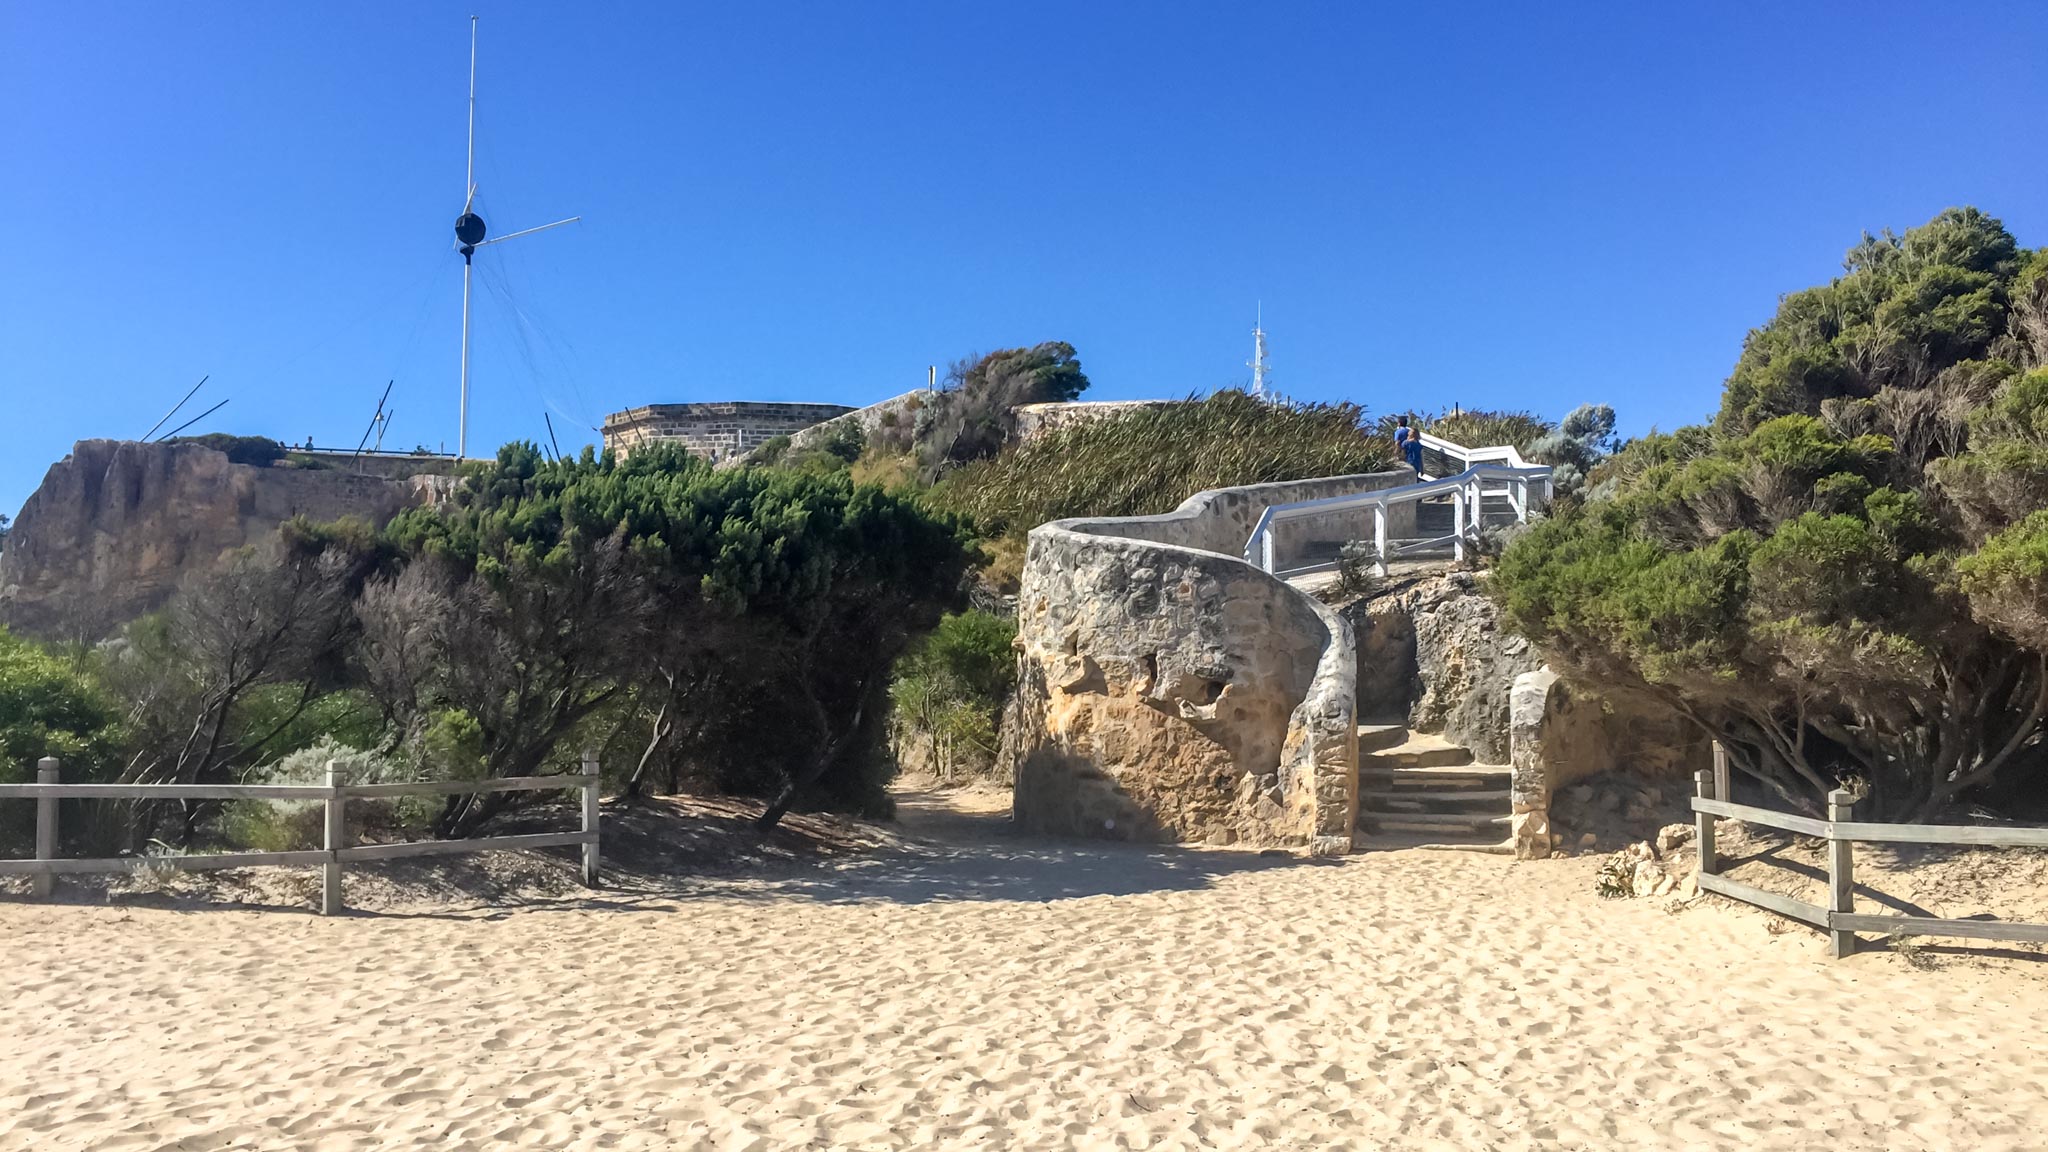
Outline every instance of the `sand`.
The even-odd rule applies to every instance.
[[[300,912],[0,903],[7,977],[0,1031],[0,1146],[8,1149],[773,1148],[2040,1148],[2048,1139],[2048,986],[2022,957],[1926,972],[1883,953],[1830,963],[1816,934],[1772,934],[1766,917],[1704,900],[1675,915],[1660,903],[1593,899],[1588,859],[1538,865],[1456,854],[1372,853],[1332,863],[1228,853],[997,839],[980,845],[918,844],[851,862],[536,903],[320,918]],[[935,836],[988,837],[992,830],[960,816],[921,825]]]

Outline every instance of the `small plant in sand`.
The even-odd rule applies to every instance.
[[[1625,853],[1618,853],[1602,863],[1596,875],[1594,888],[1597,895],[1607,899],[1626,899],[1635,895],[1633,881],[1636,860]]]

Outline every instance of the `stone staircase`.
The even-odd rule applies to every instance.
[[[1357,848],[1426,848],[1513,854],[1509,833],[1511,771],[1507,766],[1475,764],[1470,750],[1430,734],[1412,734],[1402,723],[1360,724],[1359,810],[1354,839]]]

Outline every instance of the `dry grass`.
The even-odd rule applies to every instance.
[[[1352,404],[1270,404],[1233,390],[1202,399],[1142,408],[1067,427],[951,472],[933,492],[941,506],[975,517],[989,532],[1022,531],[1050,520],[1079,515],[1137,515],[1167,512],[1196,491],[1219,487],[1383,470],[1396,460],[1390,440],[1367,425],[1364,409]]]

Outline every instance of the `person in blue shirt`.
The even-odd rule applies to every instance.
[[[1422,445],[1417,431],[1410,426],[1410,417],[1404,415],[1399,418],[1394,435],[1395,444],[1409,466],[1419,474],[1422,462]]]

